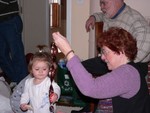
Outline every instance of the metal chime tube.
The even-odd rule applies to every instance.
[[[61,17],[60,15],[61,11],[60,13],[61,9],[60,11],[61,8],[59,3],[55,2],[53,1],[55,0],[52,0],[52,3],[50,3],[50,26],[53,27],[60,27],[60,23]]]

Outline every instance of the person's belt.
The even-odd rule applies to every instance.
[[[8,21],[9,20],[13,18],[13,17],[18,15],[18,13],[13,13],[15,14],[4,15],[6,16],[0,16],[0,22]]]

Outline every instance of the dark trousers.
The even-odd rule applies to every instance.
[[[15,15],[17,16],[14,16],[5,21],[0,21],[0,46],[1,50],[0,51],[0,66],[4,72],[5,72],[7,76],[12,82],[16,82],[18,83],[28,74],[26,61],[24,53],[24,48],[22,40],[22,30],[23,26],[22,21],[19,15]]]
[[[102,75],[108,72],[108,70],[107,66],[105,62],[101,60],[101,57],[97,57],[93,58],[86,60],[82,62],[83,65],[89,73],[90,73],[94,76],[96,76],[94,77]]]

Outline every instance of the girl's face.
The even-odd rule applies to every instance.
[[[121,65],[122,61],[121,63],[122,59],[122,54],[118,54],[113,51],[107,47],[105,45],[103,48],[102,46],[101,54],[101,58],[105,63],[106,61],[107,66],[109,70],[113,70]]]
[[[32,73],[35,78],[36,79],[40,80],[44,80],[47,76],[49,73],[49,66],[46,62],[42,61],[35,61],[33,64],[32,69]]]

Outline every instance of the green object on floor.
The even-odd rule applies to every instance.
[[[64,68],[63,68],[58,65],[57,76],[57,82],[61,89],[61,98],[59,100],[61,104],[63,100],[64,102],[65,100],[64,104],[65,103],[73,102],[71,103],[73,106],[77,106],[82,107],[86,105],[86,103],[82,101],[81,97],[78,95],[78,88],[77,88],[71,75],[70,74],[70,73],[66,67]],[[68,99],[67,97],[72,97],[72,100],[70,100],[70,98]]]
[[[61,68],[58,64],[57,78],[57,82],[61,89],[61,95],[72,95],[73,91],[73,85],[74,83],[72,77],[71,79],[71,75],[69,75],[69,73],[67,69],[68,68]]]

